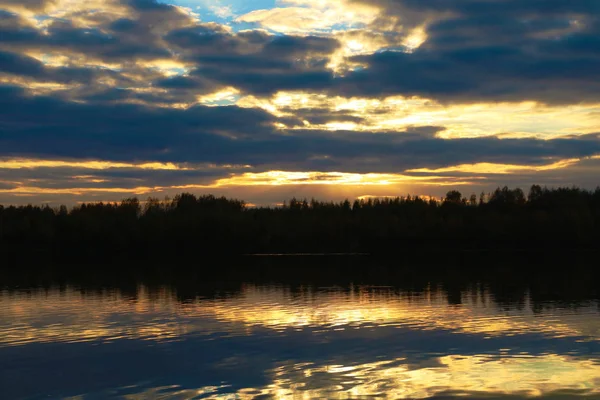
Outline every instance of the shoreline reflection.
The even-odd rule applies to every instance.
[[[600,341],[600,320],[598,316],[599,302],[592,302],[575,310],[560,307],[550,308],[543,313],[535,313],[527,296],[524,303],[509,309],[499,307],[486,289],[465,292],[461,305],[449,304],[443,289],[431,289],[420,293],[398,292],[388,287],[308,288],[295,293],[281,286],[257,286],[248,284],[243,286],[241,292],[216,299],[197,298],[193,301],[179,302],[173,288],[163,287],[151,293],[145,285],[139,285],[135,298],[122,295],[116,289],[84,294],[79,288],[69,286],[60,290],[0,291],[0,346],[15,346],[38,342],[72,342],[129,338],[160,341],[177,339],[193,333],[208,334],[216,332],[243,333],[254,326],[279,330],[305,328],[318,330],[345,327],[351,329],[371,329],[389,326],[417,330],[448,330],[458,333],[481,334],[491,337],[538,333],[554,338],[573,337],[583,341]]]
[[[392,287],[357,286],[343,287],[304,287],[293,291],[284,286],[244,284],[239,291],[216,296],[179,301],[176,289],[167,286],[153,289],[141,284],[133,295],[114,289],[90,292],[80,287],[0,291],[0,370],[15,369],[12,377],[0,383],[18,394],[21,376],[32,377],[40,387],[31,386],[31,396],[52,393],[58,398],[74,396],[97,398],[221,398],[252,399],[262,396],[278,399],[383,397],[388,398],[432,398],[438,396],[494,397],[510,396],[548,398],[562,394],[568,397],[600,396],[600,323],[598,301],[590,301],[575,308],[549,302],[536,312],[529,296],[510,306],[498,303],[493,294],[482,285],[469,286],[461,295],[460,305],[452,301],[442,287],[431,287],[419,292],[400,291]],[[64,389],[78,380],[70,378],[104,363],[103,352],[123,362],[122,370],[104,387],[81,380],[81,388]],[[60,375],[39,368],[52,364],[63,365],[67,361],[84,369]],[[75,353],[66,350],[77,345]]]

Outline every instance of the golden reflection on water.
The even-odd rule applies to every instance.
[[[368,287],[305,289],[293,292],[283,287],[245,285],[240,292],[223,297],[180,302],[171,288],[149,291],[145,286],[139,286],[135,296],[127,296],[114,289],[86,294],[76,287],[45,290],[19,291],[0,291],[0,347],[25,346],[32,343],[68,343],[92,341],[108,342],[126,339],[135,339],[159,342],[194,340],[216,333],[234,336],[261,335],[264,331],[287,336],[298,330],[318,335],[324,332],[337,333],[372,339],[372,346],[383,346],[377,343],[378,333],[390,338],[390,333],[438,331],[446,335],[479,335],[485,339],[538,333],[540,341],[555,338],[571,338],[573,343],[597,343],[600,338],[600,321],[597,302],[574,310],[550,306],[540,313],[533,313],[529,298],[519,307],[500,308],[489,291],[478,288],[463,293],[461,305],[449,304],[447,294],[434,288],[421,293],[402,293],[389,288]],[[597,354],[587,359],[581,354],[561,354],[545,353],[534,355],[523,348],[518,352],[502,349],[486,354],[468,355],[454,354],[449,348],[445,354],[428,355],[427,362],[419,364],[404,358],[379,360],[367,357],[348,365],[327,364],[326,360],[298,363],[293,360],[281,362],[265,373],[270,376],[271,384],[254,388],[236,388],[230,395],[237,399],[249,399],[259,395],[269,395],[275,398],[343,398],[372,395],[393,398],[425,398],[442,394],[480,395],[487,393],[533,397],[569,390],[571,395],[600,395],[600,365]],[[215,382],[215,386],[191,390],[175,387],[171,389],[156,387],[147,392],[125,396],[132,399],[157,396],[162,390],[169,390],[171,395],[161,394],[164,398],[224,398],[222,382]]]
[[[136,298],[125,297],[117,291],[107,291],[85,294],[71,286],[63,290],[37,290],[25,292],[0,292],[0,346],[24,345],[37,342],[81,342],[99,340],[111,341],[126,338],[134,338],[159,341],[178,338],[188,333],[188,324],[181,322],[178,317],[181,307],[177,302],[173,292],[167,289],[161,290],[151,296],[145,286],[139,286]]]
[[[238,392],[240,399],[250,399],[259,394],[273,396],[278,399],[354,398],[362,396],[377,396],[396,399],[421,399],[439,395],[469,395],[482,396],[487,394],[536,397],[563,392],[575,396],[600,394],[600,365],[589,360],[578,360],[569,356],[545,355],[540,357],[524,356],[500,358],[483,355],[472,356],[449,356],[439,357],[437,366],[412,369],[402,359],[369,363],[353,366],[332,365],[319,367],[308,365],[285,366],[275,370],[273,384],[261,389],[245,389]]]
[[[368,329],[387,326],[423,330],[449,330],[458,333],[483,334],[487,336],[510,336],[529,333],[540,333],[553,337],[577,337],[581,340],[600,341],[600,320],[597,316],[597,304],[591,304],[576,311],[558,308],[535,314],[528,300],[519,308],[500,309],[488,291],[474,291],[464,294],[460,305],[450,305],[443,290],[429,290],[423,293],[400,293],[388,288],[367,287],[307,289],[294,293],[283,287],[244,286],[240,293],[217,299],[197,299],[191,302],[179,302],[173,289],[165,288],[151,292],[142,284],[134,297],[124,296],[115,290],[91,293],[84,293],[74,287],[58,290],[15,292],[0,291],[0,346],[22,345],[33,342],[68,342],[130,338],[161,341],[178,339],[192,333],[211,333],[215,332],[244,333],[251,327],[262,327],[278,330],[296,328],[320,330],[341,328]],[[585,314],[594,316],[586,319]]]
[[[240,296],[199,306],[206,313],[212,312],[219,321],[240,322],[250,326],[263,326],[275,329],[310,327],[314,328],[344,326],[362,328],[386,326],[394,326],[425,330],[446,329],[464,333],[508,336],[526,333],[544,333],[553,337],[581,336],[585,340],[600,340],[600,319],[586,319],[581,317],[581,310],[576,314],[561,309],[539,315],[534,314],[527,299],[521,310],[500,311],[489,293],[479,291],[462,296],[462,305],[449,305],[445,291],[429,290],[421,294],[402,294],[383,288],[357,287],[350,291],[335,289],[314,292],[309,289],[299,294],[293,294],[280,288],[246,286]],[[596,307],[590,307],[588,311],[595,312]]]

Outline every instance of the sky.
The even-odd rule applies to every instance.
[[[293,197],[334,200],[411,194],[436,197],[456,188],[468,195],[506,185],[526,189],[534,183],[552,187],[573,185],[592,189],[600,184],[600,4],[594,0],[29,0],[0,0],[0,204],[114,201],[133,196],[161,198],[183,192],[221,195],[243,199],[252,204],[273,205]]]

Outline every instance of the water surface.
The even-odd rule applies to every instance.
[[[431,398],[570,398],[579,397],[600,398],[600,328],[599,301],[594,298],[571,300],[567,294],[553,293],[553,299],[538,301],[527,287],[508,299],[483,282],[466,282],[458,292],[433,281],[415,291],[391,285],[347,284],[337,286],[305,283],[301,285],[245,282],[232,289],[214,288],[207,294],[181,296],[176,286],[139,284],[126,290],[108,286],[92,288],[77,284],[24,287],[5,286],[0,292],[0,385],[3,399],[71,398],[76,399],[122,398],[127,399],[233,399],[392,398],[396,399]]]

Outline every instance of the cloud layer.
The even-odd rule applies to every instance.
[[[532,183],[594,186],[600,148],[600,102],[597,98],[600,79],[600,5],[595,1],[430,1],[394,0],[326,2],[299,0],[280,2],[278,8],[223,14],[229,21],[203,20],[204,10],[146,0],[75,1],[69,0],[0,1],[0,201],[73,200],[117,197],[130,193],[161,194],[183,190],[236,192],[238,197],[257,196],[267,204],[281,200],[275,196],[307,192],[307,181],[315,188],[310,193],[333,197],[400,194],[409,190],[439,194],[452,185],[473,185],[475,190],[501,184],[527,185]],[[256,187],[280,187],[269,195],[259,196]]]

